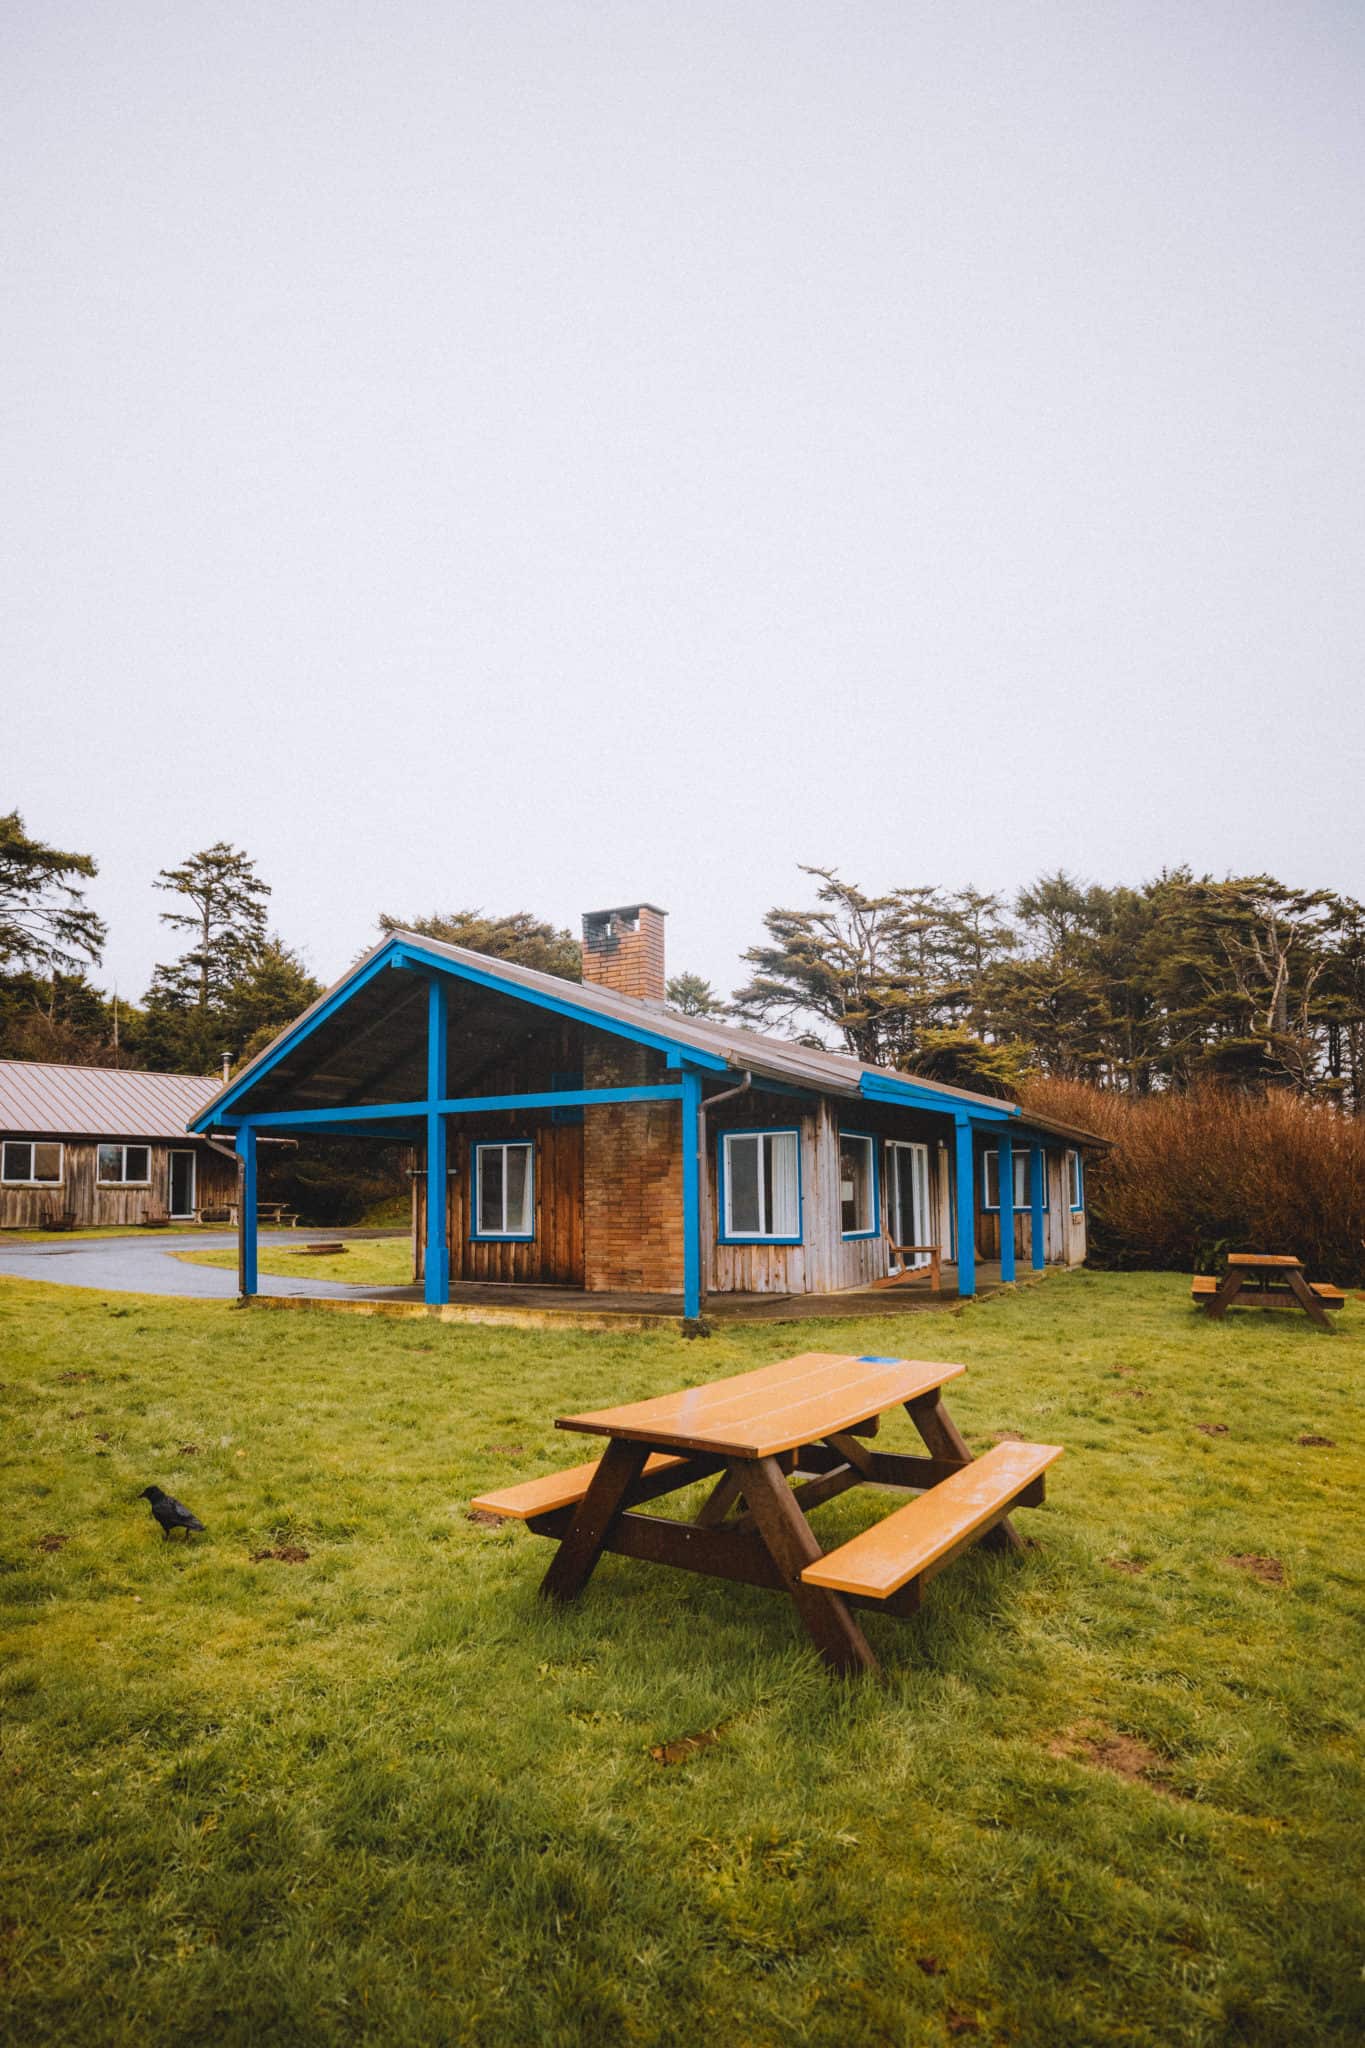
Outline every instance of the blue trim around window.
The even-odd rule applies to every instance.
[[[803,1243],[804,1210],[801,1127],[765,1127],[720,1130],[717,1134],[717,1156],[716,1160],[717,1194],[716,1213],[717,1243],[721,1245],[794,1245]],[[792,1135],[796,1140],[798,1222],[796,1235],[729,1234],[726,1229],[725,1147],[729,1140],[741,1137],[774,1137],[780,1135]]]
[[[1074,1167],[1074,1171],[1070,1173],[1068,1193],[1072,1214],[1083,1213],[1085,1206],[1084,1161],[1082,1152],[1078,1148],[1069,1153],[1069,1160]]]
[[[871,1204],[872,1225],[868,1228],[850,1231],[841,1230],[842,1241],[854,1241],[878,1237],[881,1233],[880,1209],[881,1191],[878,1142],[874,1134],[852,1130],[846,1130],[841,1127],[838,1133],[840,1143],[845,1137],[866,1143],[871,1147],[872,1169]]]
[[[509,1138],[489,1141],[475,1141],[471,1146],[469,1238],[470,1242],[511,1243],[529,1243],[535,1240],[536,1165],[534,1139]],[[525,1146],[529,1151],[529,1202],[532,1225],[530,1232],[490,1232],[481,1230],[478,1225],[480,1203],[479,1154],[486,1149],[504,1149],[509,1146]]]

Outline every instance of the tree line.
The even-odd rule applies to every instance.
[[[772,907],[763,918],[764,938],[744,954],[748,977],[727,1001],[696,973],[670,979],[667,999],[683,1013],[723,1017],[984,1091],[1013,1094],[1039,1079],[1077,1080],[1137,1097],[1212,1082],[1253,1090],[1275,1087],[1358,1111],[1365,1107],[1365,906],[1332,889],[1295,889],[1267,875],[1216,878],[1175,867],[1138,886],[1084,883],[1063,872],[1045,875],[1013,896],[913,883],[870,894],[829,867],[804,867],[811,899],[803,908]],[[96,861],[32,839],[17,812],[0,817],[0,1055],[205,1073],[252,1056],[322,991],[299,955],[268,927],[270,888],[247,853],[222,840],[158,872],[151,885],[168,899],[160,917],[180,949],[156,968],[139,1004],[105,994],[92,983],[108,934],[83,897]],[[467,908],[405,919],[381,912],[379,932],[405,929],[581,980],[578,940],[528,910],[497,915]]]

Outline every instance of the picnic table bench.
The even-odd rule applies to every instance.
[[[807,1353],[731,1378],[617,1408],[558,1418],[557,1427],[609,1438],[601,1459],[477,1497],[474,1509],[520,1522],[559,1544],[540,1590],[562,1602],[580,1594],[604,1551],[786,1592],[826,1663],[840,1672],[874,1671],[877,1662],[852,1610],[869,1606],[904,1615],[916,1612],[927,1580],[977,1540],[1004,1550],[1024,1547],[1008,1516],[1013,1508],[1042,1503],[1046,1468],[1061,1454],[1061,1446],[1009,1441],[975,1459],[945,1408],[941,1392],[965,1367],[887,1357]],[[863,1483],[919,1496],[827,1554],[807,1519],[809,1510]],[[904,1405],[929,1455],[907,1456],[873,1449],[881,1414]],[[641,1514],[646,1503],[709,1478],[712,1489],[690,1522]]]
[[[1341,1310],[1346,1298],[1342,1290],[1327,1283],[1308,1283],[1301,1262],[1296,1256],[1253,1253],[1230,1253],[1227,1274],[1221,1282],[1214,1276],[1194,1275],[1190,1298],[1213,1319],[1221,1319],[1232,1304],[1263,1306],[1296,1304],[1321,1328],[1331,1330],[1324,1310]]]

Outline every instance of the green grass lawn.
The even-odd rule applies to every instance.
[[[0,2037],[29,2044],[583,2044],[1152,2044],[1357,2042],[1364,2028],[1358,1418],[1365,1308],[1353,1300],[1334,1339],[1293,1315],[1196,1320],[1182,1278],[1070,1275],[951,1314],[681,1336],[541,1333],[188,1304],[0,1281],[6,1516],[0,1738]],[[916,1621],[869,1620],[881,1681],[831,1680],[779,1597],[608,1557],[574,1610],[548,1612],[535,1591],[551,1549],[522,1530],[469,1521],[473,1493],[581,1457],[552,1417],[762,1363],[815,1341],[822,1347],[961,1359],[971,1367],[951,1406],[978,1448],[998,1429],[1065,1444],[1023,1559],[971,1553],[936,1580]],[[209,1527],[192,1547],[163,1543],[137,1492],[154,1480],[187,1500]],[[853,1533],[886,1499],[862,1491],[815,1512],[825,1542]],[[651,1751],[713,1733],[674,1763]],[[912,1443],[903,1417],[883,1442]]]
[[[309,1240],[326,1241],[335,1234],[321,1229],[297,1233],[297,1245],[261,1243],[258,1253],[258,1272],[275,1276],[306,1277],[347,1282],[361,1286],[406,1286],[413,1282],[413,1252],[411,1236],[349,1240],[345,1252],[332,1256],[312,1256],[297,1249]],[[236,1270],[238,1253],[232,1249],[181,1253],[187,1263]]]

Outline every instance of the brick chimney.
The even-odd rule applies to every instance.
[[[606,987],[622,995],[662,1004],[665,999],[665,976],[664,911],[647,903],[583,913],[583,982]]]

